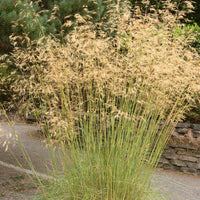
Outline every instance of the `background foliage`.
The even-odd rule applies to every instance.
[[[106,12],[106,5],[116,1],[112,0],[110,2],[103,0],[55,0],[57,1],[51,0],[47,1],[41,0],[36,0],[32,1],[28,0],[0,0],[0,53],[10,52],[12,46],[9,40],[9,36],[12,34],[19,35],[27,34],[31,39],[37,39],[44,35],[53,34],[59,38],[63,38],[63,35],[67,34],[70,29],[63,28],[63,24],[64,24],[66,20],[66,16],[68,16],[72,19],[74,19],[74,15],[78,13],[82,15],[86,14],[84,10],[86,5],[91,12],[92,20],[95,22],[102,20]],[[192,20],[189,22],[192,24],[196,23],[197,27],[200,23],[200,5],[197,0],[193,1],[194,8],[192,12],[188,12],[182,21],[188,24],[188,20]],[[147,3],[150,5],[156,5],[157,9],[163,8],[163,1],[154,1],[156,0],[144,1],[130,0],[133,6],[138,5],[146,12],[150,12]],[[187,8],[184,0],[174,0],[171,2],[177,2],[179,10],[191,10],[191,8]]]
[[[107,34],[112,34],[115,32],[109,33],[107,27],[103,26],[99,27],[99,22],[106,21],[106,12],[112,8],[107,5],[117,2],[113,0],[108,1],[104,0],[51,0],[47,1],[41,0],[0,0],[0,54],[11,53],[14,47],[14,46],[23,47],[27,47],[27,43],[34,40],[37,40],[45,36],[53,35],[55,37],[62,43],[64,43],[64,39],[67,34],[73,30],[74,26],[80,26],[81,22],[75,24],[77,14],[80,14],[81,16],[90,15],[90,21],[94,24],[96,24],[96,29],[103,29],[107,31]],[[188,42],[188,46],[195,47],[199,53],[200,41],[200,14],[199,16],[200,9],[200,5],[197,0],[193,1],[177,0],[172,0],[172,2],[176,2],[178,6],[179,12],[187,10],[186,15],[183,15],[182,21],[183,25],[182,27],[174,27],[174,35],[179,36],[184,35]],[[14,78],[13,72],[16,68],[12,58],[9,58],[4,56],[0,62],[7,62],[7,66],[3,65],[0,66],[1,78],[2,80],[0,86],[1,93],[0,94],[0,101],[10,100],[11,94],[13,92],[10,86]],[[142,12],[145,13],[151,12],[150,5],[156,5],[156,9],[159,10],[164,8],[165,2],[156,0],[145,1],[129,0],[134,8],[134,6],[139,6]],[[200,114],[198,106],[199,105],[198,100],[194,100],[196,107],[194,106],[192,115],[198,120]],[[193,12],[191,12],[191,2],[194,6]],[[66,24],[67,20],[71,20],[72,24]],[[89,12],[84,11],[87,6]],[[10,39],[15,35],[15,40]],[[177,12],[172,9],[171,8],[172,13]]]

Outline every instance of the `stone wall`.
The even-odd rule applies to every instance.
[[[178,123],[167,146],[166,147],[164,152],[161,158],[158,166],[165,169],[176,170],[181,171],[185,173],[190,173],[196,175],[200,175],[200,124]]]

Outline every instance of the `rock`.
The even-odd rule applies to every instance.
[[[200,137],[200,131],[198,130],[193,130],[192,133],[193,133],[193,137],[196,138]]]
[[[198,164],[193,162],[187,162],[187,166],[191,169],[198,169]],[[199,165],[199,167],[200,167],[200,166]]]
[[[177,148],[179,147],[175,148],[176,153],[180,152],[184,153],[186,152],[186,150],[182,148]],[[180,154],[181,154],[182,153],[180,153]]]
[[[196,169],[199,169],[200,171],[200,163],[198,163],[196,167]]]
[[[165,154],[164,157],[168,159],[173,159],[174,160],[178,158],[179,157],[175,154]]]
[[[170,162],[174,165],[182,167],[186,167],[188,165],[186,163],[180,160],[179,160],[175,159],[177,160],[173,160]]]
[[[179,124],[178,122],[175,128],[191,128],[191,124],[189,123],[183,123],[179,122]]]
[[[177,145],[173,145],[177,148],[182,148],[188,150],[196,150],[196,147],[192,145],[186,144],[175,144]]]
[[[182,171],[185,173],[190,173],[196,175],[200,175],[200,146],[197,146],[200,138],[200,124],[180,123],[178,123],[166,147],[161,158],[159,163],[162,168],[166,169]]]
[[[181,167],[180,170],[181,171],[185,173],[188,172],[188,167]]]
[[[186,153],[186,151],[177,151],[177,154],[180,155],[185,155]]]
[[[198,170],[196,169],[194,169],[186,167],[181,167],[180,170],[181,171],[185,173],[191,173],[195,175],[199,174],[198,173]]]
[[[165,169],[170,170],[174,170],[174,167],[172,165],[168,164],[163,164],[162,168]]]
[[[176,129],[176,132],[179,134],[184,135],[188,133],[188,129],[186,128],[180,128]]]
[[[200,130],[200,124],[192,124],[191,128],[193,128],[195,130]]]
[[[193,162],[197,162],[199,160],[195,157],[190,156],[182,155],[178,158],[181,160]]]
[[[174,154],[175,152],[175,150],[171,148],[168,149],[164,151],[164,155],[167,154]]]
[[[172,143],[171,139],[169,144],[168,142],[168,146],[171,148],[175,148],[176,146],[176,144]]]
[[[165,158],[161,157],[159,163],[168,164],[169,164],[169,160]]]

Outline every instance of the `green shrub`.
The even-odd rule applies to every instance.
[[[4,85],[0,84],[0,92],[1,90],[0,95],[0,101],[2,104],[5,99],[7,100],[9,99],[9,95],[7,93],[9,86],[9,85],[8,81],[6,85],[4,80],[1,82],[5,83],[3,84]],[[1,66],[0,69],[0,77],[1,81],[3,79],[7,79],[7,78],[9,74],[7,70],[7,67],[5,66]]]
[[[184,121],[191,123],[200,123],[200,95],[198,92],[195,97],[194,95],[193,98],[194,100],[192,105],[190,111],[185,114],[185,117]]]
[[[13,93],[12,86],[13,83],[16,79],[17,75],[15,71],[15,68],[10,67],[6,64],[0,63],[0,81],[1,79],[0,86],[0,104],[2,104],[7,108],[13,108],[12,103],[13,105],[12,98]]]
[[[183,36],[188,39],[188,43],[186,44],[186,48],[191,47],[195,48],[195,49],[200,55],[200,28],[196,23],[192,25],[188,24],[189,25],[182,25],[182,27],[175,27],[174,35],[177,37]],[[199,123],[200,121],[200,111],[199,92],[193,92],[195,93],[191,94],[193,101],[192,105],[192,109],[187,113],[186,112],[185,118],[184,120],[188,122],[195,123]],[[197,75],[198,77],[198,74]]]
[[[17,0],[0,0],[0,51],[4,53],[9,51],[12,48],[5,48],[5,46],[9,46],[10,44],[9,36],[13,35],[18,36],[26,35],[32,40],[38,39],[42,37],[47,35],[52,34],[61,40],[71,29],[70,27],[62,29],[66,21],[65,17],[69,15],[71,19],[75,19],[74,15],[78,13],[84,15],[85,13],[84,8],[87,6],[90,11],[94,21],[100,19],[105,11],[104,9],[106,4],[104,0],[75,0],[67,1],[69,0],[52,1],[54,0],[42,2],[44,1]],[[22,41],[17,41],[21,45]]]
[[[179,36],[184,35],[187,39],[188,37],[188,45],[186,46],[191,46],[195,48],[199,54],[200,52],[200,28],[196,23],[194,24],[190,24],[182,25],[182,27],[175,27],[175,36]]]
[[[177,13],[176,12],[184,11],[184,15],[181,21],[187,24],[188,22],[193,24],[194,23],[198,23],[196,24],[200,25],[200,18],[199,14],[200,10],[200,5],[198,0],[191,1],[185,0],[172,0],[168,1],[162,0],[161,1],[155,0],[145,0],[141,1],[135,0],[129,0],[132,4],[134,6],[139,6],[143,11],[144,12],[150,12],[151,5],[155,5],[155,8],[158,10],[163,9],[165,6],[167,1],[167,3],[170,7],[171,5],[171,12]],[[175,12],[174,8],[174,4],[177,9],[176,10]],[[171,4],[168,3],[172,2],[171,3]],[[186,11],[188,12],[185,12]]]
[[[74,15],[78,13],[82,15],[86,14],[84,10],[86,5],[91,12],[92,20],[96,22],[103,20],[107,11],[106,8],[108,4],[115,2],[114,0],[107,1],[105,0],[73,0],[69,1],[67,0],[47,1],[43,1],[17,0],[0,0],[0,36],[1,34],[0,43],[0,48],[1,52],[9,52],[12,48],[7,48],[4,46],[9,46],[9,36],[13,34],[16,35],[21,35],[25,34],[29,36],[30,39],[37,39],[42,36],[52,34],[60,39],[61,39],[71,30],[68,26],[68,29],[62,27],[64,26],[66,20],[65,17],[68,16],[75,20]],[[130,0],[133,6],[138,5],[146,12],[150,12],[151,5],[156,5],[157,9],[164,8],[165,2],[152,0],[150,1],[140,1]],[[194,22],[199,23],[198,16],[199,5],[195,2],[194,7],[195,7],[194,14],[190,14],[189,17],[184,16],[185,21],[187,21],[187,18],[192,19]],[[174,2],[177,2],[179,10],[191,10],[188,2],[186,1],[181,2],[174,0]]]

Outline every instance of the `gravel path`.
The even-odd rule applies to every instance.
[[[184,174],[180,172],[175,172],[164,170],[157,170],[152,181],[152,185],[161,192],[163,197],[167,200],[200,200],[200,176],[196,176]]]
[[[31,168],[25,158],[25,157],[21,151],[19,145],[13,145],[16,141],[16,137],[15,132],[17,133],[27,152],[30,156],[31,161],[32,161],[35,168],[39,173],[46,173],[46,166],[51,166],[51,157],[48,152],[48,148],[44,142],[42,142],[42,138],[38,135],[37,131],[38,127],[24,124],[15,124],[12,129],[11,125],[5,124],[0,124],[0,199],[5,200],[12,200],[10,199],[19,200],[28,200],[31,196],[37,192],[36,188],[30,180],[26,173],[17,169],[11,167],[7,167],[1,163],[6,163],[15,166],[20,166],[16,159],[18,160],[25,169],[31,170]],[[200,200],[200,176],[185,175],[185,174],[168,171],[161,170],[157,170],[152,181],[152,185],[162,193],[166,200]],[[7,141],[10,151],[5,152],[6,144],[3,148],[4,141]],[[13,152],[16,158],[14,158],[11,152]],[[10,137],[7,136],[10,134]]]
[[[33,174],[32,167],[29,163],[32,162],[34,166],[34,169],[38,172],[40,176],[44,176],[47,172],[46,167],[51,168],[51,156],[49,152],[50,148],[46,144],[38,133],[38,129],[36,126],[32,126],[24,124],[18,124],[11,127],[10,125],[3,123],[5,124],[0,124],[0,199],[5,200],[12,200],[10,199],[19,200],[26,200],[31,198],[29,197],[37,192],[36,187],[30,179],[30,176],[33,177],[31,174]],[[29,156],[27,156],[22,152],[22,148],[24,148]],[[9,148],[5,153],[8,145]]]

